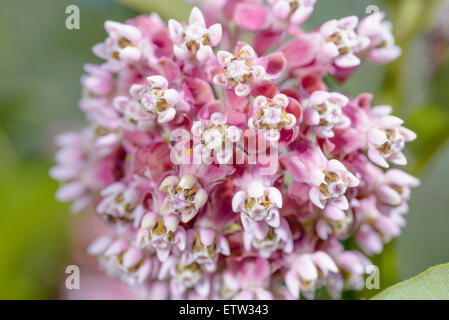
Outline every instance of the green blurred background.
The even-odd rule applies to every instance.
[[[123,0],[119,2],[111,0],[28,0],[1,0],[0,5],[0,257],[0,299],[40,299],[57,298],[64,278],[65,267],[72,262],[72,252],[75,246],[72,241],[73,227],[79,218],[68,213],[68,205],[57,203],[53,198],[58,185],[48,177],[54,151],[53,137],[62,131],[81,128],[85,122],[78,105],[81,94],[80,79],[84,62],[99,62],[92,54],[90,48],[105,37],[103,22],[108,19],[122,21],[143,12],[156,11],[164,18],[187,19],[189,8],[182,0]],[[408,224],[400,238],[387,246],[385,254],[373,260],[381,265],[381,281],[383,287],[421,272],[429,266],[449,261],[449,211],[449,145],[445,142],[449,136],[449,61],[448,57],[449,27],[446,23],[446,38],[440,39],[434,31],[438,15],[449,1],[427,0],[318,0],[315,11],[306,28],[310,30],[328,19],[355,14],[363,18],[369,5],[377,5],[393,21],[398,42],[406,52],[400,60],[386,67],[376,67],[366,62],[350,81],[338,90],[354,96],[366,90],[375,94],[375,104],[390,104],[395,106],[395,113],[406,120],[406,125],[418,133],[419,139],[408,147],[410,162],[408,170],[422,178],[422,186],[414,192],[410,205],[411,209],[407,217]],[[65,29],[65,8],[72,3],[80,7],[81,29],[72,31]]]

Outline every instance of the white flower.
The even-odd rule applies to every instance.
[[[178,59],[187,59],[191,56],[196,58],[199,61],[205,61],[214,55],[211,47],[215,47],[221,41],[222,33],[222,28],[220,24],[215,24],[207,28],[204,18],[201,12],[198,8],[194,7],[190,14],[188,25],[184,26],[176,20],[170,19],[168,25],[171,38],[175,44],[174,47],[174,53]]]

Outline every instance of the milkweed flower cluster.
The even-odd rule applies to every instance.
[[[61,201],[71,201],[76,212],[93,206],[97,215],[110,227],[110,231],[91,245],[88,252],[98,258],[100,266],[108,275],[121,279],[147,297],[162,299],[296,299],[301,296],[312,299],[317,289],[326,288],[335,299],[345,290],[362,288],[370,262],[367,256],[380,253],[384,244],[401,233],[411,189],[420,185],[417,179],[390,165],[405,165],[407,160],[403,152],[406,143],[417,138],[393,113],[390,106],[371,106],[372,95],[364,93],[352,98],[329,89],[323,78],[333,77],[343,82],[367,59],[377,64],[390,62],[400,55],[391,32],[391,24],[377,13],[360,21],[354,16],[329,21],[309,34],[300,28],[314,10],[315,0],[272,0],[265,4],[260,1],[204,1],[193,8],[186,22],[171,20],[166,24],[156,14],[142,15],[122,23],[109,21],[105,23],[107,38],[92,50],[104,63],[85,65],[86,75],[82,76],[83,96],[80,105],[90,123],[83,131],[66,133],[57,138],[59,149],[51,175],[62,183],[56,197]],[[346,248],[343,240],[353,238],[359,247]]]

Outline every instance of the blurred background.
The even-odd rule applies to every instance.
[[[105,20],[123,21],[142,12],[156,11],[164,18],[186,19],[190,8],[183,0],[58,0],[1,0],[0,5],[0,196],[0,299],[45,299],[61,297],[61,288],[64,283],[66,266],[73,263],[86,246],[73,241],[77,233],[88,234],[92,224],[83,218],[69,214],[68,205],[58,203],[53,199],[58,184],[49,178],[48,171],[52,164],[54,135],[70,129],[79,129],[86,123],[78,107],[81,91],[79,80],[86,62],[100,62],[91,52],[91,47],[105,38],[103,24]],[[408,224],[400,238],[389,244],[383,254],[372,260],[381,267],[381,282],[382,288],[421,272],[429,266],[449,261],[449,169],[449,88],[449,0],[318,0],[314,14],[305,27],[310,31],[328,19],[352,15],[365,16],[373,4],[387,13],[387,18],[393,22],[396,38],[404,53],[400,60],[383,68],[365,63],[350,81],[338,89],[353,96],[366,91],[375,93],[375,104],[392,104],[396,114],[406,120],[406,126],[418,133],[419,139],[409,145],[408,154],[410,161],[407,170],[421,178],[422,186],[414,192],[407,217]],[[72,3],[80,8],[80,30],[65,29],[66,7]],[[375,292],[366,292],[352,297],[369,297]]]

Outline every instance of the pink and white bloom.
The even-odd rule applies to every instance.
[[[133,85],[130,90],[132,96],[138,99],[145,111],[157,115],[157,119],[159,123],[164,123],[173,120],[176,114],[176,106],[180,100],[180,94],[174,89],[169,89],[167,79],[161,76],[151,76],[147,78],[149,86]]]
[[[384,64],[389,63],[396,59],[401,55],[402,51],[395,43],[394,37],[392,33],[392,24],[388,21],[384,21],[385,17],[385,13],[381,12],[377,12],[361,20],[358,29],[358,34],[370,39],[369,52],[369,57],[372,62],[379,64]]]
[[[130,98],[126,96],[119,96],[113,99],[113,104],[115,109],[119,114],[119,118],[118,122],[120,126],[124,129],[131,131],[144,131],[149,129],[154,126],[154,116],[146,111],[140,103],[135,99]]]
[[[309,193],[310,199],[314,204],[323,210],[327,202],[328,202],[340,209],[347,210],[349,207],[347,199],[345,195],[347,189],[358,186],[359,180],[341,164],[338,160],[333,159],[328,161],[324,168],[321,170],[317,169],[312,175],[313,180],[312,182],[313,186]]]
[[[354,221],[353,213],[350,210],[344,211],[332,206],[327,206],[323,211],[323,215],[316,223],[315,227],[315,231],[318,237],[323,240],[327,240],[334,236],[338,238],[346,238],[352,227],[353,227]]]
[[[114,107],[124,115],[124,127],[128,129],[136,125],[138,129],[144,129],[148,126],[152,126],[152,119],[157,118],[157,123],[165,123],[173,120],[176,115],[176,106],[180,100],[180,94],[174,89],[168,89],[168,80],[161,76],[151,76],[147,78],[148,85],[133,84],[130,90],[131,98],[123,96],[116,97],[114,100]]]
[[[161,214],[175,213],[175,214],[179,215],[182,222],[186,223],[193,219],[198,212],[199,209],[206,203],[208,196],[206,191],[195,176],[191,174],[186,174],[179,178],[173,175],[166,177],[160,184],[159,190],[167,193],[161,208]]]
[[[304,253],[291,257],[290,256],[289,269],[285,274],[285,282],[291,294],[298,300],[301,292],[307,299],[313,299],[316,289],[324,284],[330,273],[337,273],[338,269],[333,259],[324,251],[317,251],[313,253]]]
[[[149,257],[146,257],[144,251],[137,248],[124,239],[117,239],[115,240],[111,237],[105,236],[96,240],[88,249],[89,254],[93,255],[98,257],[101,268],[109,275],[118,278],[132,286],[135,285],[142,285],[146,280],[151,278],[157,271],[159,267],[159,264]]]
[[[320,148],[316,146],[306,137],[301,137],[301,143],[298,139],[297,145],[292,146],[296,151],[282,158],[281,161],[294,180],[303,183],[310,185],[309,196],[311,202],[319,208],[322,209],[330,205],[328,215],[338,214],[338,211],[349,209],[349,204],[345,195],[348,188],[353,188],[359,186],[359,180],[339,161],[335,159],[328,160],[324,155]]]
[[[283,94],[277,94],[271,99],[264,96],[260,96],[256,97],[253,104],[255,109],[254,112],[254,116],[248,120],[248,127],[255,131],[262,131],[267,140],[274,142],[278,141],[280,137],[280,131],[283,129],[290,130],[296,125],[296,118],[293,114],[285,112],[289,102],[288,97]]]
[[[56,142],[60,149],[55,156],[57,164],[50,169],[50,176],[62,183],[56,194],[56,198],[61,202],[74,201],[70,209],[74,212],[78,212],[86,208],[92,202],[95,193],[114,181],[113,168],[114,159],[111,157],[105,157],[103,153],[107,154],[111,152],[109,148],[96,150],[103,150],[96,155],[91,149],[98,148],[93,131],[90,127],[80,132],[68,132],[58,136]]]
[[[218,61],[222,68],[218,74],[214,78],[214,83],[221,87],[234,90],[236,95],[242,97],[249,95],[253,84],[261,81],[266,78],[266,72],[264,67],[258,63],[258,59],[257,55],[252,47],[248,45],[244,45],[236,55],[225,51],[219,51],[217,54]]]
[[[168,23],[171,38],[174,43],[174,53],[177,58],[183,60],[193,57],[202,62],[209,60],[213,55],[212,47],[217,46],[221,40],[222,36],[222,29],[221,25],[217,23],[207,28],[203,15],[198,8],[194,7],[190,14],[188,25],[184,26],[176,20],[170,19]]]
[[[214,272],[217,267],[217,262],[220,255],[226,256],[230,255],[230,248],[227,239],[211,228],[201,228],[197,231],[189,230],[187,236],[187,245],[186,250],[182,253],[181,258],[184,265],[189,265],[196,262],[208,272]]]
[[[337,279],[331,279],[337,281],[341,281],[341,289],[350,290],[362,290],[365,286],[365,276],[369,271],[369,267],[372,265],[369,259],[367,258],[361,253],[357,251],[345,251],[340,253],[336,259],[337,267],[344,272],[344,277],[339,274]],[[341,290],[338,294],[333,296],[336,298],[338,298],[341,292]],[[330,285],[328,282],[328,290],[332,292],[332,290],[329,290]]]
[[[130,225],[135,227],[139,226],[144,210],[139,204],[142,198],[142,194],[135,182],[128,183],[122,182],[115,182],[102,190],[100,194],[102,198],[96,208],[97,213],[107,222],[117,226],[120,229]]]
[[[383,247],[383,243],[387,243],[392,239],[398,237],[406,223],[402,215],[397,212],[387,213],[382,213],[375,196],[371,196],[361,200],[359,206],[354,209],[358,219],[361,223],[356,235],[356,240],[359,245],[368,255],[381,253]]]
[[[400,206],[406,203],[410,198],[412,188],[416,188],[420,185],[420,181],[416,178],[399,169],[390,169],[385,173],[384,178],[384,182],[378,186],[375,192],[376,196],[380,202],[387,206],[396,207]]]
[[[402,120],[391,115],[392,108],[384,106],[371,108],[372,94],[364,93],[354,98],[330,91],[326,84],[328,75],[341,82],[346,81],[364,60],[369,59],[376,63],[387,63],[401,54],[382,12],[359,21],[355,16],[329,21],[310,33],[300,26],[312,14],[317,0],[193,0],[202,8],[193,8],[187,23],[170,20],[167,25],[156,13],[141,15],[122,23],[106,21],[107,39],[92,49],[104,62],[97,64],[87,64],[81,82],[83,93],[80,105],[89,125],[80,132],[69,132],[57,138],[56,164],[49,174],[61,183],[56,199],[73,202],[72,209],[77,212],[96,202],[96,212],[107,223],[108,231],[95,227],[94,233],[106,233],[89,247],[89,253],[96,256],[104,273],[128,283],[142,298],[169,299],[297,299],[301,294],[310,299],[318,288],[325,288],[333,298],[339,298],[344,290],[361,289],[369,262],[365,255],[381,253],[385,243],[398,236],[404,226],[411,190],[420,184],[417,179],[397,169],[382,170],[390,164],[406,164],[403,147],[417,135],[402,126]],[[361,251],[347,251],[349,237],[354,237]],[[90,223],[77,234],[90,239]]]
[[[293,238],[288,224],[285,219],[281,219],[278,229],[271,227],[264,223],[257,224],[251,232],[244,232],[243,237],[243,242],[246,250],[250,252],[253,247],[262,258],[268,259],[275,251],[281,250],[287,254],[291,253],[293,250]]]
[[[369,38],[362,36],[356,34],[355,30],[358,24],[358,18],[355,16],[348,17],[337,20],[331,20],[322,25],[319,32],[323,39],[323,43],[321,51],[323,56],[334,61],[336,65],[341,68],[351,68],[359,65],[361,62],[356,54],[367,48],[370,43]]]
[[[350,123],[350,119],[343,114],[342,108],[348,104],[349,100],[346,96],[335,92],[315,91],[309,98],[305,106],[304,117],[304,122],[308,125],[312,127],[312,131],[319,137],[324,138],[330,138],[334,136],[333,129],[343,129],[349,127]]]
[[[85,95],[104,96],[108,96],[113,92],[114,88],[113,74],[108,70],[104,69],[101,65],[89,64],[85,64],[84,68],[87,73],[81,77],[81,82]]]
[[[380,166],[388,168],[389,166],[388,162],[399,165],[407,165],[407,160],[405,156],[402,152],[405,146],[405,143],[416,139],[416,134],[410,130],[402,126],[404,121],[397,117],[390,115],[391,111],[391,106],[378,106],[373,109],[374,114],[373,127],[369,130],[367,138],[368,146],[368,156],[370,160]]]
[[[275,17],[281,20],[286,20],[295,25],[304,23],[310,16],[312,14],[316,0],[268,0],[268,3],[272,5],[272,10]]]
[[[270,300],[274,298],[272,293],[269,290],[271,271],[268,260],[257,257],[248,257],[240,260],[232,259],[228,260],[229,268],[223,272],[223,292],[224,298],[231,298],[235,300]]]
[[[265,222],[270,226],[276,228],[280,226],[280,218],[279,209],[282,208],[282,196],[279,190],[261,179],[256,178],[249,183],[244,189],[237,192],[232,199],[232,210],[240,214],[241,221],[244,228],[247,232],[252,232],[259,222]]]
[[[233,145],[240,140],[242,131],[235,126],[231,125],[232,126],[227,125],[227,121],[226,116],[222,113],[217,112],[212,114],[209,121],[196,121],[192,126],[191,131],[193,135],[195,144],[193,152],[195,156],[200,156],[203,161],[211,161],[211,159],[216,159],[219,164],[226,164],[233,158]]]
[[[155,249],[159,260],[163,262],[167,259],[173,247],[177,248],[180,252],[184,250],[186,245],[186,230],[181,226],[179,226],[179,219],[175,214],[170,214],[163,216],[153,212],[149,212],[143,216],[141,227],[137,234],[136,245],[141,248],[149,246]]]
[[[208,297],[211,292],[211,287],[210,278],[208,274],[202,270],[199,264],[195,262],[190,264],[185,264],[180,260],[173,256],[170,256],[161,266],[158,279],[163,280],[169,279],[170,284],[171,298],[174,299],[185,299],[188,294],[192,292],[200,298],[204,299]]]
[[[99,57],[108,61],[107,67],[112,71],[118,71],[124,68],[129,64],[136,63],[142,58],[142,42],[143,36],[139,29],[131,25],[110,21],[106,21],[105,25],[105,29],[108,34],[108,38],[103,42],[98,44],[93,47],[93,52]]]

